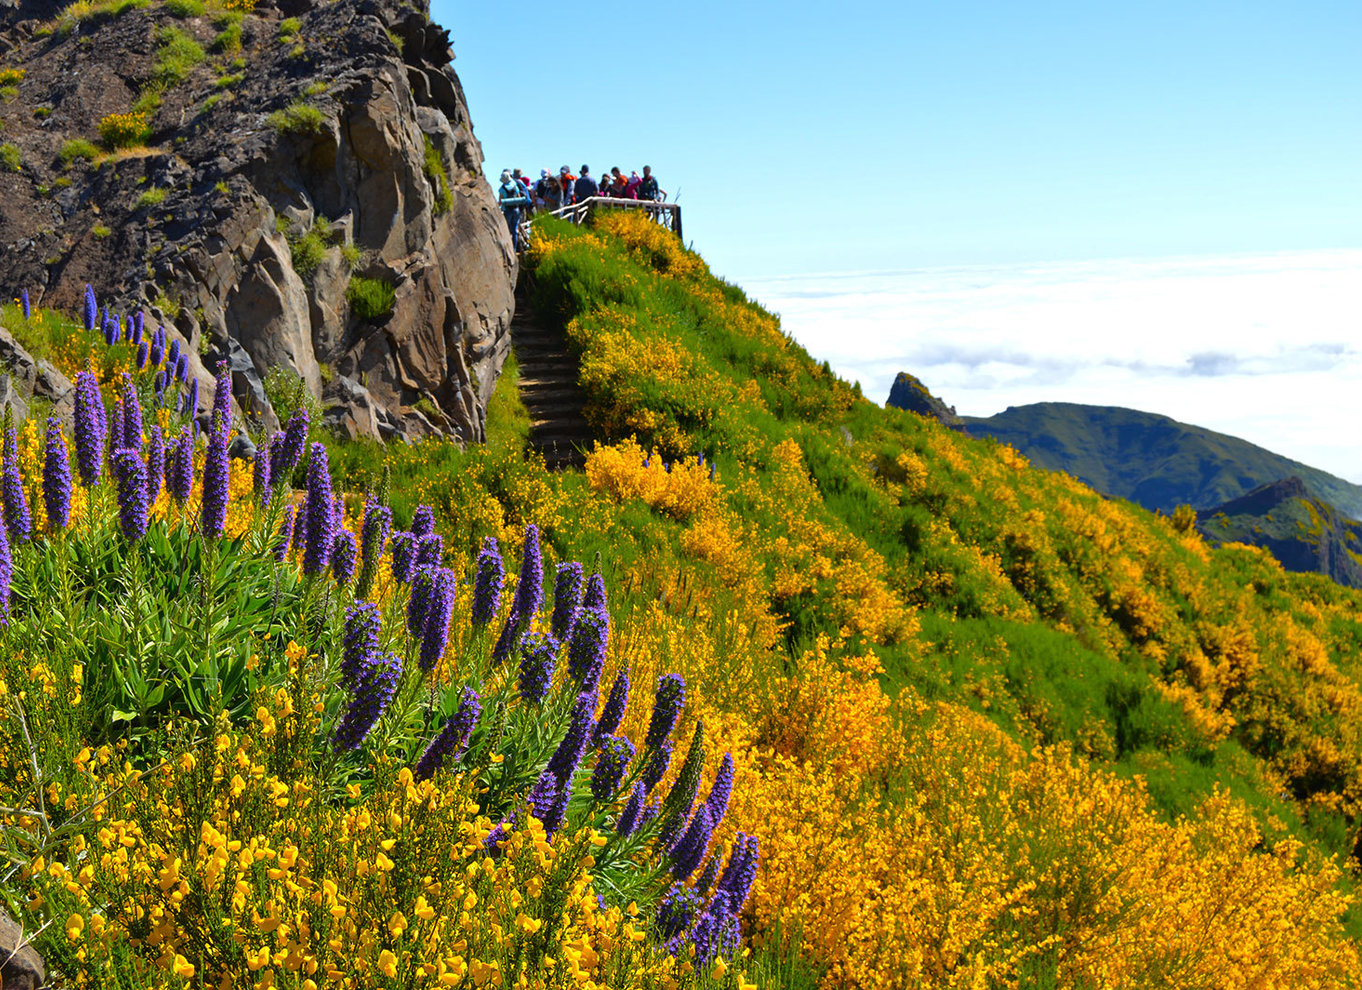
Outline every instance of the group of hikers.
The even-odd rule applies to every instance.
[[[633,170],[627,178],[619,167],[615,167],[598,182],[592,177],[588,166],[584,164],[576,176],[564,164],[556,176],[543,169],[538,180],[533,182],[519,168],[502,171],[498,199],[509,226],[515,249],[520,250],[519,234],[522,212],[552,211],[596,197],[664,202],[668,194],[659,187],[650,166],[643,166],[642,175]]]

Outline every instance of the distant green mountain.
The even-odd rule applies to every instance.
[[[1274,453],[1244,440],[1156,414],[1123,408],[1052,402],[1010,408],[990,418],[961,417],[970,435],[993,438],[1013,446],[1039,467],[1065,471],[1105,494],[1126,498],[1147,508],[1168,513],[1184,502],[1203,512],[1246,494],[1254,489],[1293,476],[1301,479],[1309,494],[1355,519],[1362,518],[1362,488],[1328,473]]]

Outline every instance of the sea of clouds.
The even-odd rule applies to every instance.
[[[868,398],[883,403],[898,371],[910,371],[962,415],[989,416],[1013,405],[1055,401],[1121,406],[1153,412],[1238,437],[1356,482],[1362,482],[1362,249],[1229,256],[963,267],[749,279],[742,283],[748,294],[781,316],[783,328],[819,360],[827,359],[842,377],[860,382]]]

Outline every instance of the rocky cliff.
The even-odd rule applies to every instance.
[[[235,397],[245,415],[274,426],[264,381],[274,366],[296,371],[323,402],[329,423],[352,435],[415,437],[434,432],[481,440],[485,408],[508,347],[516,260],[474,137],[446,31],[429,22],[427,6],[388,0],[221,0],[83,0],[64,8],[47,0],[0,2],[0,242],[0,292],[76,313],[87,281],[115,313],[141,309],[183,339],[200,375],[222,358],[231,364]]]

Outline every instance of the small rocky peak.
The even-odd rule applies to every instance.
[[[905,410],[933,419],[952,429],[964,430],[964,422],[956,413],[954,407],[948,406],[940,399],[932,394],[918,378],[906,372],[899,372],[892,386],[887,401],[888,406]]]
[[[1313,497],[1301,479],[1295,475],[1253,488],[1255,489],[1201,514],[1208,518],[1220,512],[1228,516],[1248,515],[1253,516],[1263,516],[1273,511],[1276,507],[1289,500],[1296,499],[1309,499]]]

